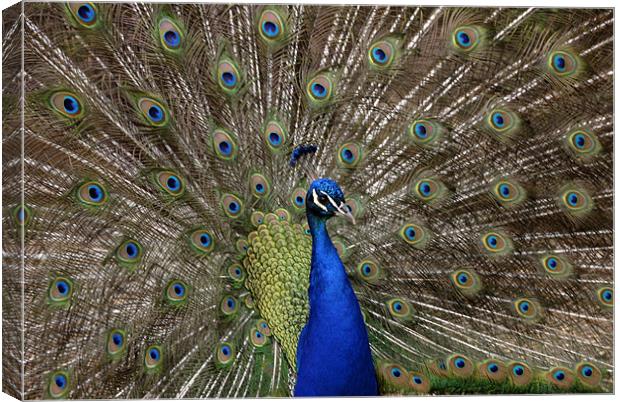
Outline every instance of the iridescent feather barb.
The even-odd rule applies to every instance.
[[[7,328],[25,327],[23,360],[19,338],[3,336],[3,390],[26,398],[174,398],[290,396],[296,381],[298,340],[308,318],[312,231],[306,216],[308,201],[356,219],[356,226],[336,217],[325,226],[334,248],[359,301],[382,394],[418,394],[606,392],[612,391],[613,355],[613,9],[426,8],[422,7],[101,3],[25,3],[4,12],[3,107],[3,325]],[[333,178],[337,197],[309,191],[318,177]],[[22,49],[26,72],[20,74]],[[20,96],[23,81],[23,122]],[[23,382],[19,362],[25,362]]]

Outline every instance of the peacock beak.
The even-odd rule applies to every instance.
[[[353,225],[355,225],[355,219],[352,213],[345,203],[341,203],[337,208],[337,215],[342,216],[347,219],[350,220]]]

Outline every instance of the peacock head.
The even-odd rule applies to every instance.
[[[350,209],[345,203],[345,198],[343,192],[334,180],[327,178],[321,178],[313,181],[308,190],[306,198],[307,213],[322,218],[327,219],[337,215],[343,216],[356,223]]]

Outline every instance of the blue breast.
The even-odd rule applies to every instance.
[[[309,216],[309,222],[313,238],[312,257],[309,292],[310,310],[309,319],[301,334],[297,351],[297,362],[298,376],[294,394],[298,396],[313,396],[378,395],[377,383],[365,325],[357,299],[349,282],[343,265],[330,239],[325,226],[325,221]]]

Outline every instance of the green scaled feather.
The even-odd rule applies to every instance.
[[[304,233],[300,225],[291,225],[288,219],[279,219],[275,214],[267,214],[263,224],[249,235],[250,246],[243,263],[247,273],[246,286],[250,291],[261,315],[268,323],[273,335],[284,350],[290,366],[294,368],[296,364],[297,341],[308,313],[307,288],[309,284],[309,277],[311,246],[310,238]]]

